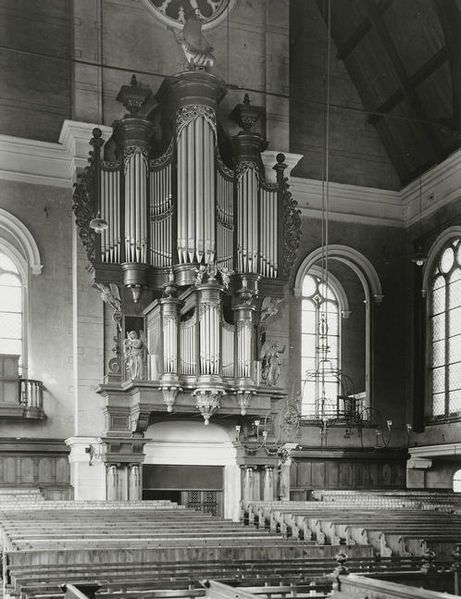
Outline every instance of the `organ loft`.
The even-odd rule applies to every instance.
[[[0,88],[0,538],[5,599],[63,599],[62,583],[102,584],[83,591],[87,598],[234,597],[238,585],[245,594],[351,597],[437,599],[432,593],[459,593],[461,525],[459,514],[461,483],[461,14],[459,0],[46,0],[35,3],[0,0]],[[70,588],[68,599],[86,599]]]
[[[145,432],[151,422],[202,415],[204,425],[225,418],[225,426],[235,434],[236,463],[242,469],[244,494],[253,498],[253,470],[261,476],[265,499],[275,499],[274,468],[281,477],[281,457],[297,444],[286,417],[296,410],[279,384],[281,344],[271,339],[268,326],[284,297],[301,236],[300,212],[289,188],[284,154],[278,152],[272,164],[260,158],[267,142],[252,126],[264,117],[264,109],[251,103],[248,92],[227,116],[238,126],[238,133],[229,137],[216,115],[227,90],[225,82],[210,69],[214,61],[210,50],[204,46],[200,23],[195,16],[185,22],[180,38],[189,69],[166,78],[155,93],[132,76],[130,85],[123,85],[116,98],[128,112],[114,123],[112,135],[105,140],[100,129],[93,129],[89,165],[78,175],[73,204],[78,232],[88,257],[91,282],[106,304],[105,316],[111,314],[106,333],[111,351],[98,392],[104,397],[105,431],[97,450],[106,465],[108,499],[141,499],[140,469],[144,459]],[[255,434],[254,420],[261,422]]]

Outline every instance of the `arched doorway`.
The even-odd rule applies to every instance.
[[[145,434],[146,438],[151,439],[145,446],[146,456],[143,471],[143,498],[168,498],[181,504],[238,521],[239,517],[240,487],[240,470],[236,462],[236,450],[225,428],[213,423],[206,427],[201,422],[173,420],[169,422],[162,421],[149,426]]]

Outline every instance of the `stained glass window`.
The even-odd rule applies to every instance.
[[[14,354],[20,356],[20,364],[23,351],[23,285],[19,271],[15,263],[4,253],[0,252],[0,354]]]
[[[441,417],[456,413],[461,412],[461,238],[455,238],[446,244],[440,253],[433,269],[430,302],[430,332],[431,364],[430,371],[431,377],[432,411],[433,416]]]
[[[306,274],[303,281],[301,307],[301,376],[303,392],[302,405],[302,417],[309,419],[319,419],[329,412],[336,409],[337,397],[340,391],[337,372],[340,368],[340,309],[337,295],[333,287],[319,276],[311,274]]]

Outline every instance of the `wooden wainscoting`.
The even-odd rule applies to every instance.
[[[69,449],[63,441],[44,439],[0,439],[0,487],[41,487],[45,497],[51,499],[72,499],[72,488],[70,484],[70,473],[68,457]]]
[[[330,448],[326,449],[304,448],[293,453],[293,459],[291,467],[291,491],[292,499],[304,500],[311,489],[388,489],[405,488],[406,464],[406,450],[383,449],[374,451],[366,449],[349,450]]]

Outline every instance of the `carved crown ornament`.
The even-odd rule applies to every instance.
[[[217,108],[227,89],[221,79],[209,71],[211,62],[198,53],[192,56],[188,70],[165,79],[156,94],[133,76],[129,85],[122,86],[117,99],[129,112],[115,123],[112,138],[105,140],[100,130],[94,128],[88,165],[79,176],[75,189],[73,206],[77,228],[88,258],[94,285],[113,314],[116,335],[105,379],[124,390],[156,388],[155,409],[168,413],[196,410],[207,424],[216,414],[232,414],[237,418],[253,417],[270,411],[272,398],[284,394],[278,383],[285,363],[284,348],[270,344],[261,351],[260,335],[276,312],[294,264],[301,234],[300,212],[289,190],[284,154],[276,155],[276,183],[267,182],[260,155],[266,144],[261,134],[250,130],[265,110],[252,104],[247,94],[231,114],[242,129],[220,147],[221,137],[226,135],[222,122],[218,131]],[[157,5],[167,12],[188,3],[177,1]],[[136,428],[149,421],[149,408],[143,407]],[[217,11],[223,2],[192,3],[205,11],[205,4]]]

